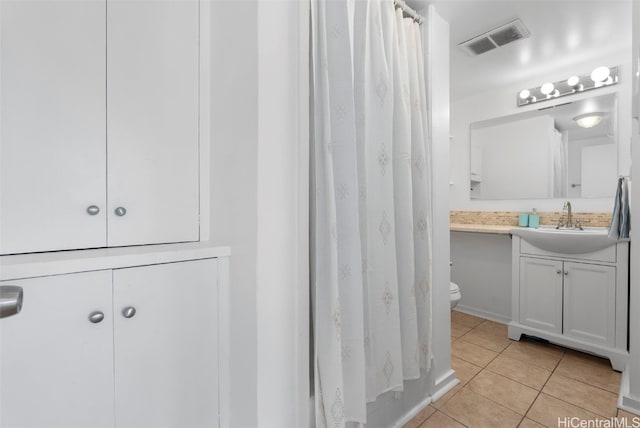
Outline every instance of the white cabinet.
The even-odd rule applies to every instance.
[[[84,428],[88,427],[145,428],[197,428],[218,426],[218,347],[217,296],[218,258],[190,261],[7,281],[0,284],[22,286],[24,291],[24,303],[21,313],[0,320],[0,426],[8,428]],[[91,321],[88,315],[101,311],[104,319]]]
[[[509,337],[518,341],[522,334],[540,337],[555,343],[610,358],[614,370],[623,370],[628,359],[627,337],[628,323],[628,265],[629,243],[621,242],[602,250],[586,254],[558,254],[538,249],[523,238],[513,235],[513,253],[512,320],[509,325]]]
[[[194,241],[199,240],[199,169],[198,156],[199,104],[199,0],[165,1],[133,0],[107,0],[107,133],[108,196],[108,246],[114,246],[169,242]],[[126,209],[126,216],[112,215],[119,206]]]
[[[520,257],[520,323],[528,326],[578,339],[609,346],[614,346],[615,330],[615,267],[593,264],[578,263],[559,260]]]
[[[482,181],[482,148],[481,144],[472,144],[471,147],[470,170],[470,181],[473,183],[478,183]]]
[[[115,246],[194,241],[199,239],[200,119],[200,5],[198,0],[186,0],[173,2],[137,0],[75,1],[54,0],[46,1],[7,0],[0,2],[0,231],[0,254],[7,254]]]
[[[214,284],[217,274],[216,259],[113,270],[115,388],[116,428],[179,428],[216,427],[218,417],[217,336],[217,289]],[[132,307],[136,311],[134,317],[126,318],[122,312]]]
[[[563,299],[562,276],[562,261],[522,257],[520,261],[520,315],[519,319],[522,324],[548,331],[558,333],[562,333],[562,303]]]
[[[106,111],[105,4],[97,1],[40,1],[2,0],[0,4],[0,254],[104,246],[106,241],[106,158]],[[94,204],[103,210],[96,216],[88,215],[86,209]]]
[[[615,314],[616,306],[615,285],[616,268],[612,266],[568,262],[564,262],[564,303],[563,317],[564,323],[563,334],[577,339],[606,346],[615,346]]]
[[[4,428],[83,428],[88,427],[113,428],[114,419],[113,376],[113,330],[111,272],[107,271],[91,272],[6,282],[23,288],[25,303],[20,314],[0,319],[0,426]],[[88,321],[88,315],[97,310],[105,315],[104,321],[95,324]]]

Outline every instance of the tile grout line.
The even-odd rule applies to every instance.
[[[544,383],[537,392],[535,399],[531,403],[523,415],[510,408],[487,397],[482,394],[477,393],[482,397],[492,402],[521,416],[521,418],[517,426],[519,427],[527,417],[527,415],[531,408],[542,392],[542,390],[549,380],[559,365],[566,352],[563,349],[561,356],[555,364],[553,370],[550,370],[550,374]],[[501,351],[483,367],[471,378],[465,384],[459,391],[447,400],[447,403],[456,396],[460,391],[464,389],[481,373],[486,370],[490,372],[505,378],[521,385],[535,390],[536,389],[503,375],[494,372],[488,368],[489,364],[502,355],[513,343],[520,342],[510,339],[511,343]],[[463,335],[455,339],[454,342],[474,330],[485,322],[481,322],[473,328]],[[497,352],[480,345],[475,345],[485,349],[495,352]],[[456,356],[458,358],[470,364],[475,365],[475,364]],[[531,364],[529,365],[546,370],[548,369]],[[443,413],[457,421],[454,417],[444,412]]]
[[[542,393],[543,390],[555,372],[560,363],[564,357],[567,351],[563,351],[561,356],[548,377],[544,383],[540,388],[535,398],[525,413],[524,419],[525,417],[526,419],[531,409]],[[528,418],[535,422],[546,427],[548,426],[534,419]],[[552,427],[547,427],[550,428]]]
[[[524,423],[525,419],[529,419],[541,425],[546,426],[535,420],[527,417],[532,408],[553,376],[558,375],[579,383],[583,385],[591,387],[607,393],[613,394],[612,392],[598,385],[593,385],[585,381],[561,374],[557,371],[561,363],[569,354],[566,348],[560,347],[562,352],[558,360],[554,365],[553,369],[549,370],[548,368],[522,361],[514,356],[504,356],[521,363],[550,372],[547,378],[539,389],[527,385],[506,375],[497,372],[489,368],[489,365],[502,355],[516,342],[523,342],[509,339],[510,343],[499,352],[485,346],[474,343],[464,339],[463,342],[476,346],[488,351],[494,352],[496,355],[483,365],[478,365],[477,362],[472,362],[465,359],[452,353],[451,356],[456,358],[465,363],[480,369],[472,376],[450,397],[438,408],[434,407],[434,412],[418,426],[422,428],[433,415],[439,412],[466,427],[466,425],[442,409],[462,391],[468,390],[477,394],[481,397],[505,409],[512,411],[521,417],[517,425],[519,427]],[[535,397],[523,415],[507,406],[497,402],[492,399],[474,391],[469,387],[476,377],[486,370],[489,373],[499,376],[523,386],[537,391]],[[481,325],[485,324],[488,320],[483,320],[472,327],[462,326],[466,331],[458,337],[451,337],[451,344],[474,332],[479,332],[486,333],[497,338],[502,338],[502,334],[489,330],[480,329]],[[564,403],[594,414],[598,417],[603,418],[608,418],[583,407],[582,405],[571,403],[555,396],[547,394],[547,395]],[[619,417],[620,410],[616,408],[614,419]]]
[[[483,366],[479,366],[460,357],[456,356],[459,359],[480,368],[480,370],[475,374],[454,394],[442,405],[444,406],[463,390],[481,373],[486,370],[492,373],[492,371],[487,369],[488,365],[500,356],[511,344],[505,347],[502,351],[498,352],[491,350],[480,345],[476,345],[470,342],[467,342],[497,354]],[[517,425],[518,427],[527,415],[521,415],[514,410],[502,404],[497,402],[492,399],[474,391],[470,390],[472,392],[480,396],[501,407],[513,412],[522,417]],[[471,329],[461,336],[452,341],[452,342],[456,341],[477,328],[479,326],[485,322],[483,321]],[[462,421],[460,421],[453,416],[442,410],[443,413],[466,427]],[[495,373],[496,374],[511,380],[505,376]]]
[[[567,354],[565,350],[562,357],[554,369],[551,375],[543,387],[547,384],[548,380],[555,374],[559,376],[563,377],[587,386],[601,390],[610,394],[616,394],[612,392],[593,384],[581,381],[582,380],[577,379],[557,373],[556,371],[562,360]],[[598,413],[592,410],[590,410],[579,404],[572,403],[561,398],[550,394],[546,394],[562,402],[571,405],[586,411],[595,415],[602,418],[610,418],[610,416],[605,416]],[[616,404],[616,414],[615,418],[619,412]],[[542,392],[542,389],[539,391]]]

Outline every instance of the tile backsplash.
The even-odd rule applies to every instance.
[[[517,226],[520,212],[506,211],[450,211],[450,223],[459,224],[500,225]],[[611,220],[611,213],[591,213],[573,212],[572,216],[574,220],[579,219],[585,227],[609,227]],[[555,225],[560,218],[566,220],[567,212],[539,212],[541,225]]]

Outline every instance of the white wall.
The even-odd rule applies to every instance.
[[[469,190],[469,165],[470,161],[469,142],[469,127],[472,123],[536,109],[545,105],[516,107],[516,95],[520,90],[538,85],[545,81],[558,81],[571,74],[587,74],[598,65],[621,65],[620,84],[590,92],[564,97],[558,102],[566,102],[614,92],[618,93],[618,166],[620,174],[627,174],[631,166],[630,153],[630,98],[631,78],[630,61],[627,55],[618,54],[589,63],[573,65],[570,69],[559,69],[540,76],[534,81],[527,81],[517,85],[475,95],[451,103],[451,123],[452,127],[450,179],[453,183],[450,187],[451,192],[450,205],[451,210],[478,210],[485,211],[500,210],[529,212],[534,206],[540,211],[556,211],[561,209],[564,199],[490,200],[492,201],[471,200]],[[613,198],[599,198],[597,199],[576,199],[571,201],[576,211],[609,212],[613,206]]]
[[[629,347],[630,353],[629,366],[624,374],[621,388],[622,398],[622,404],[628,409],[640,415],[640,252],[637,245],[632,243],[630,255],[630,288],[629,311],[630,315],[629,324]],[[632,27],[633,35],[633,45],[632,52],[633,74],[635,82],[633,89],[634,104],[632,125],[634,149],[632,153],[633,157],[632,177],[640,177],[640,151],[637,146],[640,142],[640,4],[636,1],[632,2],[633,17]],[[640,203],[632,202],[630,206],[631,210],[631,218],[636,219],[640,218]],[[640,186],[636,185],[631,192],[631,201],[640,201]],[[639,230],[632,230],[632,240]]]
[[[231,288],[221,311],[228,320],[230,347],[224,350],[229,367],[220,367],[221,374],[230,380],[230,391],[221,391],[222,427],[296,427],[308,424],[309,383],[308,188],[308,1],[212,1],[211,50],[212,55],[211,104],[211,241],[231,246]]]
[[[451,260],[453,264],[451,271],[451,280],[457,284],[460,288],[462,298],[456,309],[465,312],[503,323],[511,321],[511,246],[512,242],[509,235],[502,235],[460,232],[451,232]]]
[[[221,367],[221,374],[230,378],[230,391],[221,391],[221,411],[226,412],[228,419],[223,421],[222,427],[257,427],[257,325],[256,312],[257,254],[258,106],[258,58],[257,3],[253,1],[213,1],[211,5],[211,124],[211,217],[210,232],[213,243],[231,245],[231,285],[226,308],[229,319],[231,347],[220,352],[227,352],[229,367]]]
[[[309,274],[308,270],[309,252],[308,196],[309,184],[309,50],[309,1],[284,1],[259,1],[258,10],[258,143],[257,326],[257,397],[258,427],[303,427],[309,422]]]

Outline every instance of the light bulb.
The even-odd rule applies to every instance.
[[[580,80],[579,77],[574,75],[574,76],[569,77],[567,80],[567,85],[571,87],[573,87],[577,86]]]
[[[573,118],[574,121],[576,121],[577,125],[583,128],[591,128],[597,126],[602,120],[605,114],[601,112],[594,112],[580,115]]]
[[[554,88],[555,88],[553,83],[548,82],[548,83],[543,84],[540,89],[541,93],[545,95],[547,95],[551,94],[554,90]]]
[[[610,71],[608,67],[599,67],[595,69],[594,69],[591,74],[591,79],[595,82],[602,82],[606,80],[609,76],[610,75]]]
[[[519,97],[524,100],[528,99],[530,95],[530,91],[527,89],[525,89],[520,92]]]

